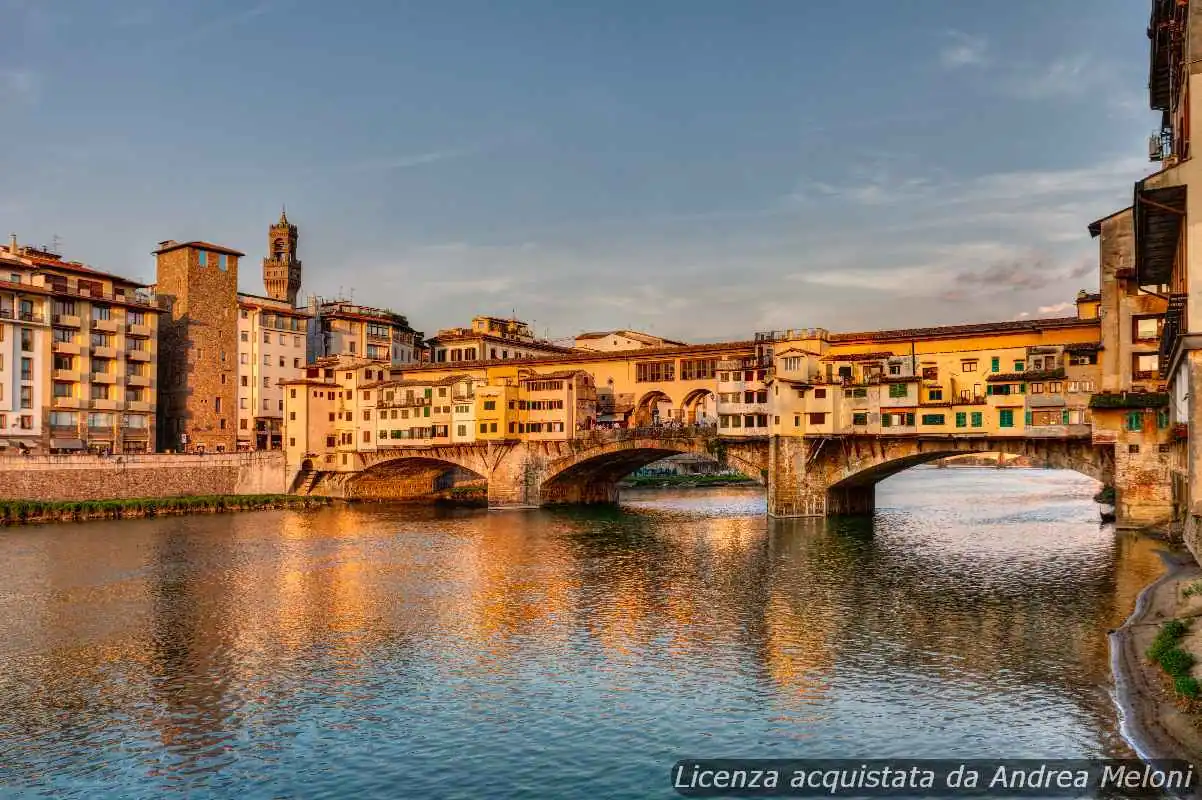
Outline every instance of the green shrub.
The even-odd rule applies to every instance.
[[[1162,654],[1158,661],[1165,672],[1174,677],[1187,677],[1196,660],[1193,655],[1177,647],[1173,647]]]
[[[1196,595],[1202,595],[1202,581],[1197,581],[1184,587],[1182,594],[1186,598]]]
[[[1185,676],[1179,676],[1174,679],[1174,686],[1176,693],[1191,699],[1195,699],[1202,695],[1202,686],[1196,678]]]

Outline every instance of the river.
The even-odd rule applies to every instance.
[[[1075,757],[1132,755],[1118,732],[1106,633],[1129,616],[1138,593],[1162,571],[1156,543],[1099,526],[1094,482],[1073,473],[1041,470],[913,469],[881,484],[874,520],[767,520],[762,492],[742,488],[627,492],[621,508],[492,512],[389,506],[363,506],[16,528],[0,531],[0,749],[0,786],[61,797],[187,797],[670,798],[669,767],[683,757]]]

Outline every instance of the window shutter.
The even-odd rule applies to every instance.
[[[1031,426],[1033,419],[1033,414],[1030,410],[1025,413],[1025,426]]]

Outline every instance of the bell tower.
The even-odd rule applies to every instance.
[[[294,306],[301,283],[302,262],[297,258],[298,230],[296,225],[290,224],[286,216],[286,210],[282,210],[278,223],[271,225],[269,229],[268,254],[263,261],[263,278],[266,295],[274,299],[283,300]]]

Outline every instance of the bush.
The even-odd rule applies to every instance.
[[[1176,647],[1176,643],[1183,637],[1187,630],[1185,623],[1175,619],[1164,623],[1149,648],[1146,654],[1149,660],[1159,663],[1165,654]]]
[[[1196,660],[1194,656],[1178,647],[1173,647],[1162,654],[1159,660],[1161,666],[1165,672],[1174,677],[1188,677],[1189,672]]]
[[[1197,699],[1202,693],[1202,686],[1196,678],[1185,676],[1179,676],[1174,679],[1174,686],[1175,690],[1178,694],[1191,699]]]

